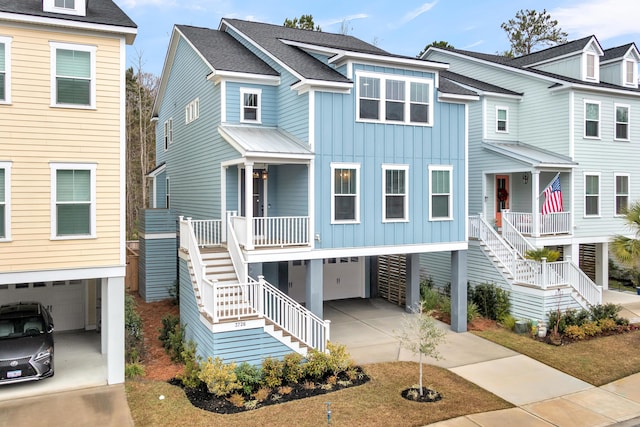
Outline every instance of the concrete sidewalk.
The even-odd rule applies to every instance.
[[[504,426],[574,426],[578,427],[620,425],[629,426],[640,425],[640,373],[600,387],[595,387],[530,358],[468,333],[453,333],[447,324],[439,324],[447,333],[447,342],[438,348],[447,359],[430,363],[446,368],[515,405],[513,409],[469,415],[432,424],[441,427]],[[404,309],[381,300],[345,300],[325,302],[325,318],[332,320],[331,341],[347,345],[348,350],[356,362],[361,364],[388,361],[417,361],[417,357],[401,348],[393,332],[400,329]],[[605,290],[604,301],[623,305],[622,315],[631,319],[640,318],[640,296]]]

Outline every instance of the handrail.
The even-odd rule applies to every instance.
[[[196,240],[199,246],[220,246],[222,239],[222,220],[192,220],[191,222]]]
[[[248,279],[248,267],[243,255],[232,223],[233,219],[236,215],[236,212],[231,211],[227,213],[227,249],[229,253],[237,276],[240,283],[247,283]]]
[[[535,247],[531,244],[511,221],[512,217],[510,212],[504,212],[502,219],[502,234],[506,241],[524,258],[528,250],[535,250]]]

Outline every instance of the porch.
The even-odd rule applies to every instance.
[[[515,227],[521,234],[531,237],[540,237],[562,235],[572,235],[572,221],[571,212],[557,212],[545,214],[537,212],[533,213],[527,212],[513,212],[508,209],[502,210],[502,217]]]

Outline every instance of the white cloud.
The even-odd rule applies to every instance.
[[[478,46],[483,44],[486,42],[483,40],[479,40],[463,47],[463,49],[467,50]]]
[[[174,0],[123,0],[122,5],[126,8],[130,8],[132,9],[138,7],[152,6],[167,7],[172,7],[177,5],[177,2]]]
[[[552,18],[558,21],[558,26],[570,34],[570,39],[577,38],[594,34],[599,40],[603,40],[623,35],[640,33],[640,27],[638,23],[638,17],[640,13],[640,2],[624,0],[588,0],[571,7],[561,7],[549,11]]]
[[[348,22],[359,19],[364,19],[369,18],[369,15],[364,13],[360,13],[356,14],[350,15],[344,17],[338,18],[334,18],[323,21],[318,23],[319,26],[324,29],[336,24],[340,24],[343,22]]]
[[[428,2],[423,4],[419,7],[413,10],[408,12],[396,23],[390,23],[388,26],[393,29],[397,28],[413,20],[432,9],[438,2],[438,0],[434,0],[433,2]]]

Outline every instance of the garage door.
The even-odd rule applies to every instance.
[[[0,287],[0,305],[3,304],[22,301],[37,301],[48,307],[51,311],[54,321],[56,331],[72,330],[77,329],[84,329],[85,323],[85,283],[79,280],[69,281],[44,282],[2,285]]]
[[[364,266],[365,262],[363,257],[344,257],[340,258],[331,258],[323,260],[323,297],[325,301],[330,300],[351,298],[358,297],[364,297]],[[305,302],[306,286],[306,262],[298,261],[292,261],[289,265],[289,296],[299,302]]]

